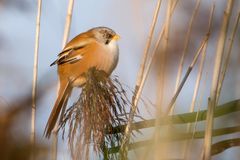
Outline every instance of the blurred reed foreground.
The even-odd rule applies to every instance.
[[[41,37],[42,23],[48,19],[46,12],[50,14],[46,7],[53,1],[43,2],[39,0],[37,5],[26,0],[21,3],[16,0],[0,0],[0,5],[3,9],[2,13],[7,13],[7,9],[32,12],[36,18],[35,53],[33,70],[32,94],[28,94],[30,80],[21,79],[26,70],[19,67],[21,63],[11,62],[11,57],[4,53],[13,53],[15,59],[21,47],[7,47],[6,29],[0,27],[0,53],[2,57],[0,61],[0,159],[6,160],[49,159],[106,159],[171,160],[175,159],[190,160],[198,160],[240,159],[240,127],[239,123],[240,97],[240,47],[240,29],[239,25],[240,13],[240,0],[224,0],[220,1],[208,0],[194,0],[190,1],[170,0],[140,1],[108,1],[103,5],[102,16],[110,16],[108,20],[100,23],[117,26],[123,36],[120,46],[120,53],[123,59],[129,63],[120,60],[117,71],[117,76],[107,77],[104,72],[93,69],[85,74],[88,80],[77,96],[76,100],[70,101],[67,108],[62,114],[54,133],[49,141],[42,137],[44,126],[48,116],[47,112],[54,100],[44,102],[50,97],[48,91],[56,81],[50,79],[55,71],[51,70],[46,75],[46,69],[42,72],[41,64],[46,62],[49,58],[49,54],[43,58],[44,62],[38,60],[38,55],[41,59],[41,43],[40,39],[51,46],[42,47],[46,53],[50,52],[55,40],[49,40],[49,35]],[[58,1],[58,6],[67,5],[62,8],[68,9],[64,31],[63,47],[69,36],[71,23],[73,15],[78,18],[82,16],[88,19],[102,19],[83,13],[87,11],[77,8],[81,6],[90,6],[97,10],[99,1],[94,6],[82,1],[67,0],[63,5]],[[72,27],[75,36],[80,31],[75,29],[86,23],[86,29],[94,26],[93,21],[87,22],[73,22],[78,27]],[[18,97],[5,100],[15,86]],[[27,56],[21,56],[17,62],[32,63],[32,59],[28,61]],[[112,9],[120,15],[110,14],[108,10]],[[133,46],[138,49],[136,53],[132,53]],[[125,21],[132,16],[134,21]],[[122,13],[125,8],[128,16]],[[127,83],[135,81],[133,86]],[[53,13],[55,7],[51,7]],[[130,9],[126,8],[126,3]],[[20,38],[22,40],[28,36]]]
[[[30,112],[32,101],[31,95],[26,95],[10,103],[6,103],[0,102],[0,106],[2,110],[0,114],[0,160],[26,160],[31,159],[36,156],[39,159],[47,159],[48,151],[48,146],[42,143],[38,143],[34,145],[30,142],[29,134],[26,134],[25,130],[28,128],[25,124],[28,124],[27,121],[29,121]],[[41,90],[44,89],[44,94],[47,89],[43,86],[39,93],[38,100],[42,98],[43,91]]]

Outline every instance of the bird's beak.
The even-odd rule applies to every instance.
[[[115,40],[119,40],[120,38],[120,36],[116,34],[112,39]]]

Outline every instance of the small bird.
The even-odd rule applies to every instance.
[[[87,72],[90,68],[95,67],[96,69],[105,71],[109,76],[115,68],[118,62],[119,52],[117,41],[120,37],[112,29],[105,27],[97,27],[89,30],[80,34],[67,43],[62,52],[58,56],[57,60],[53,62],[50,66],[57,64],[58,66],[58,73],[60,84],[56,101],[52,110],[45,129],[44,133],[47,138],[50,138],[51,133],[55,126],[60,114],[62,109],[67,105],[68,99],[71,94],[72,89],[75,87],[82,87],[86,81],[86,80],[83,74]]]

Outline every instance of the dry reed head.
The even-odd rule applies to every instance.
[[[104,72],[91,68],[85,75],[87,80],[85,85],[82,87],[82,91],[79,98],[77,102],[70,107],[65,114],[62,123],[61,121],[61,126],[63,130],[63,137],[66,123],[69,122],[69,128],[68,139],[70,147],[71,153],[73,159],[89,159],[89,150],[93,148],[93,149],[98,156],[105,152],[107,147],[119,145],[121,138],[121,133],[111,134],[111,128],[120,125],[125,124],[126,120],[126,107],[129,103],[127,98],[126,93],[122,86],[116,77],[112,79]]]

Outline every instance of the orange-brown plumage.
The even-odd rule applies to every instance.
[[[80,34],[71,40],[65,47],[62,52],[58,55],[58,59],[50,65],[58,64],[58,73],[59,77],[60,85],[57,98],[49,118],[45,129],[45,133],[46,137],[50,137],[52,131],[55,126],[60,114],[63,107],[66,106],[69,97],[71,93],[73,87],[81,87],[86,81],[83,75],[83,73],[87,72],[91,67],[96,67],[97,69],[105,71],[106,73],[110,75],[116,66],[118,61],[118,46],[116,42],[118,36],[115,32],[108,28],[104,27],[98,27],[90,30],[86,32]]]

